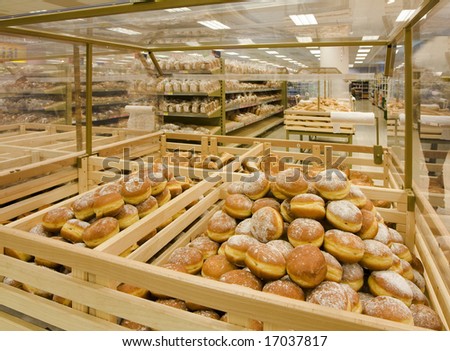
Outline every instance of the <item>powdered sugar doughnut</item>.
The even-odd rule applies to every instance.
[[[290,201],[289,199],[285,199],[281,204],[280,208],[280,212],[283,218],[286,222],[291,223],[295,218],[295,217],[291,211],[290,206]]]
[[[251,236],[243,235],[234,235],[229,238],[224,249],[224,253],[227,259],[232,263],[238,266],[245,266],[245,260],[247,253],[248,249],[253,246],[262,244],[258,240]]]
[[[349,194],[343,199],[349,201],[359,208],[360,208],[364,207],[367,201],[366,197],[359,187],[355,185],[351,185],[350,187]]]
[[[324,281],[315,288],[311,292],[307,297],[306,301],[323,306],[326,306],[335,309],[342,310],[351,311],[351,304],[349,300],[346,292],[342,286],[336,282],[328,281]]]
[[[346,263],[342,264],[342,266],[343,271],[342,278],[341,282],[349,285],[353,290],[358,291],[363,286],[364,282],[364,271],[362,267],[357,263],[349,264],[350,263]]]
[[[388,246],[378,241],[374,240],[364,240],[364,248],[365,246],[364,254],[360,262],[361,266],[368,269],[373,270],[387,270],[392,266],[393,262],[393,255]]]
[[[354,234],[337,229],[333,229],[326,232],[324,238],[324,249],[331,254],[336,257],[339,261],[347,263],[354,263],[359,262],[362,258],[364,254],[364,245],[363,241],[359,237]]]
[[[409,325],[414,325],[413,317],[411,312],[407,306],[401,301],[395,298],[388,296],[378,296],[374,298],[365,302],[364,305],[364,314],[375,317],[389,320],[402,323]]]
[[[90,192],[83,195],[72,203],[71,207],[73,211],[76,218],[80,220],[87,221],[95,217],[95,213],[93,207],[94,200],[95,194],[94,192]]]
[[[362,211],[361,209],[362,219],[362,225],[360,230],[356,233],[360,238],[364,240],[367,239],[372,239],[377,235],[378,229],[378,223],[373,212],[369,211],[363,209]]]
[[[275,182],[278,190],[286,196],[291,198],[295,196],[306,192],[308,188],[308,184],[303,175],[301,171],[297,168],[290,168],[279,172],[276,176]]]
[[[305,300],[305,296],[303,290],[296,284],[290,281],[286,280],[275,280],[265,284],[262,290],[264,292],[270,293],[303,301]]]
[[[252,273],[258,277],[265,280],[277,280],[284,276],[286,272],[286,262],[281,252],[275,248],[264,244],[259,244],[250,247],[247,251],[245,259],[245,263]]]
[[[341,282],[343,274],[343,270],[342,266],[336,258],[332,255],[325,251],[321,251],[324,256],[326,260],[327,266],[327,271],[326,275],[325,280],[337,282]]]
[[[411,289],[413,296],[412,304],[420,304],[427,305],[428,307],[429,303],[428,299],[425,295],[414,283],[408,280],[406,280],[406,281]]]
[[[412,304],[413,294],[405,278],[404,278],[399,274],[395,272],[391,271],[375,271],[371,273],[368,279],[368,284],[371,292],[376,296],[391,296],[396,298],[404,302],[408,307]]]
[[[264,172],[255,172],[249,177],[244,179],[243,184],[243,194],[247,195],[251,200],[256,200],[265,196],[270,188],[270,183],[266,178]]]
[[[282,240],[272,240],[267,243],[267,245],[271,246],[279,250],[283,255],[285,259],[286,259],[289,254],[294,248],[288,241]]]
[[[330,201],[327,206],[326,211],[326,217],[328,221],[338,229],[353,233],[357,233],[361,229],[362,225],[362,214],[360,210],[354,204],[349,201],[345,200],[341,200],[337,201]]]
[[[349,285],[341,283],[340,285],[347,295],[347,297],[350,303],[351,307],[351,311],[357,313],[362,313],[363,308],[359,296],[358,292],[354,291]]]
[[[314,194],[305,193],[296,196],[291,199],[290,204],[290,209],[293,215],[298,218],[309,218],[319,220],[325,218],[325,203],[323,199],[319,196]]]
[[[187,245],[190,247],[194,247],[201,251],[204,260],[211,256],[216,255],[219,247],[219,244],[208,237],[206,236],[199,236],[193,240]]]
[[[279,213],[280,209],[280,205],[278,201],[272,198],[266,197],[265,198],[261,198],[255,201],[254,201],[251,212],[254,213],[258,210],[263,207],[271,207],[278,211]]]
[[[244,219],[252,215],[252,211],[253,201],[246,196],[242,194],[231,194],[226,197],[223,207],[223,211],[229,215],[234,218],[240,219]]]
[[[305,218],[297,218],[289,225],[287,234],[289,242],[295,247],[300,245],[309,244],[319,247],[322,245],[324,238],[325,231],[322,225],[317,221],[313,219]]]
[[[283,233],[283,229],[284,225],[282,215],[274,209],[270,207],[263,207],[256,212],[252,217],[252,224],[251,231],[253,236],[259,241],[265,243],[271,240],[278,239]]]
[[[174,250],[168,259],[168,263],[180,264],[186,269],[187,273],[192,274],[196,274],[201,270],[203,262],[203,257],[202,252],[198,249],[194,247],[181,247]]]
[[[343,199],[349,194],[350,188],[350,183],[344,173],[337,169],[327,169],[327,170],[320,172],[316,177],[317,180],[314,183],[314,187],[320,194],[324,198],[330,200],[338,200]]]
[[[212,279],[219,280],[220,276],[229,271],[237,269],[237,267],[228,261],[224,255],[215,255],[209,257],[204,261],[201,272],[202,276],[206,278]]]
[[[320,284],[326,278],[327,264],[325,258],[320,249],[312,245],[302,245],[293,249],[286,259],[286,270],[291,280],[298,284],[301,288],[312,288]]]
[[[238,223],[235,229],[235,235],[246,235],[251,236],[251,225],[252,221],[251,218],[247,218],[242,221]]]
[[[387,226],[386,225],[382,223],[378,223],[378,228],[377,235],[372,239],[379,241],[388,246],[392,243],[391,236]]]
[[[221,243],[225,241],[233,235],[234,235],[236,226],[236,220],[224,212],[219,210],[212,216],[208,223],[207,228],[207,234],[210,239],[217,242]]]
[[[427,306],[420,304],[414,304],[410,306],[410,310],[414,321],[414,325],[420,327],[440,331],[442,330],[442,323],[437,313]]]
[[[406,245],[400,243],[392,242],[389,246],[393,254],[397,255],[400,258],[408,262],[412,262],[412,256],[410,251]]]
[[[243,270],[233,270],[225,273],[219,278],[219,281],[231,284],[241,285],[242,286],[261,291],[263,286],[262,281],[249,271]]]

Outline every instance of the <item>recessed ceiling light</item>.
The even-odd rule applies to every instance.
[[[284,58],[287,56],[283,55],[277,55],[275,57],[280,58]]]
[[[320,54],[315,54],[314,56],[319,58],[320,56]]]
[[[368,45],[369,46],[365,45],[367,46],[359,46],[359,48],[371,48],[374,46]]]
[[[363,41],[367,41],[378,40],[379,38],[379,36],[377,35],[372,35],[370,36],[363,36],[362,39]]]
[[[173,53],[183,53],[183,51],[176,50],[174,51],[170,51]]]
[[[268,50],[270,51],[266,51],[266,53],[273,55],[277,55],[280,54],[276,51]]]
[[[291,61],[293,59],[289,58],[283,58],[283,60],[287,61]]]
[[[387,5],[389,5],[395,3],[395,0],[388,0]]]
[[[269,48],[258,48],[258,50],[269,50]]]
[[[229,29],[231,28],[222,23],[216,20],[211,20],[207,21],[198,21],[196,22],[211,29],[216,30],[220,30]]]
[[[312,37],[299,37],[297,36],[296,38],[298,42],[302,43],[306,43],[314,41],[312,39]]]
[[[112,27],[110,28],[105,28],[108,30],[124,34],[131,35],[138,35],[142,34],[142,33],[132,30],[126,28],[118,27]]]
[[[359,57],[365,57],[369,54],[365,53],[357,53],[356,56]]]
[[[396,19],[396,22],[404,22],[411,18],[415,11],[414,9],[405,9],[407,10],[402,10]]]
[[[241,44],[254,44],[253,40],[249,38],[241,38],[243,39],[238,39],[238,42]]]
[[[30,11],[28,12],[34,14],[39,13],[44,13],[48,11],[44,9],[45,10],[38,10]]]
[[[318,23],[314,15],[312,14],[302,14],[300,15],[291,15],[289,16],[294,23],[294,24],[298,26],[303,25],[317,25]]]
[[[189,46],[200,46],[200,43],[196,41],[192,41],[184,43]]]
[[[364,62],[359,60],[358,61],[354,61],[355,64],[359,64]]]
[[[155,55],[155,57],[160,58],[167,58],[170,56],[159,54],[157,55]]]
[[[238,57],[245,59],[249,59],[251,57],[248,56],[242,55]]]
[[[368,53],[372,50],[369,49],[358,49],[358,53]]]
[[[316,46],[309,46],[305,48],[309,49],[317,49],[320,47]]]
[[[353,68],[354,66],[354,64],[349,64],[348,66],[349,68]]]
[[[235,56],[239,55],[239,53],[233,52],[226,52],[224,53],[231,56]]]
[[[259,59],[258,59],[252,58],[254,59],[250,59],[250,61],[259,61]]]
[[[310,50],[311,54],[315,55],[318,54],[320,55],[321,51],[320,49],[316,50]]]
[[[186,12],[191,11],[191,9],[187,7],[182,7],[178,8],[166,9],[165,11],[172,13],[181,12]]]

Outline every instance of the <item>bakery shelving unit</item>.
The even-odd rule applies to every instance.
[[[369,97],[369,81],[363,80],[355,80],[357,81],[353,81],[350,83],[350,87],[352,94],[357,100],[362,99],[368,99]]]
[[[388,118],[387,109],[388,109],[387,105],[390,92],[391,78],[383,75],[377,75],[375,80],[371,81],[370,92],[370,100],[372,104],[384,111],[384,116],[386,120]]]

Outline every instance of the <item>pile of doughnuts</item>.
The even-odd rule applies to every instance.
[[[201,168],[206,169],[216,170],[220,169],[231,162],[235,160],[235,157],[231,154],[227,152],[222,152],[217,155],[212,154],[204,155],[190,151],[175,150],[168,153],[160,160],[165,164],[183,167]]]
[[[144,172],[144,178],[135,173],[124,177],[117,181],[104,184],[93,191],[88,192],[79,197],[68,206],[51,209],[42,216],[41,222],[35,225],[29,230],[30,234],[42,236],[83,247],[92,248],[96,247],[151,213],[192,186],[192,180],[186,177],[174,177],[162,164],[152,163],[153,172]],[[5,248],[6,255],[44,267],[64,272],[70,271],[69,269],[53,262],[29,255],[21,251]],[[155,235],[160,230],[172,222],[180,213],[168,218],[168,219],[156,229],[123,252],[119,255],[125,257]],[[48,298],[52,298],[51,294],[37,291],[20,284],[23,289]]]
[[[424,269],[422,263],[404,243],[402,235],[393,228],[388,227],[361,190],[350,182],[345,173],[336,169],[327,169],[320,172],[312,183],[299,171],[294,169],[286,169],[278,172],[273,181],[269,181],[262,172],[256,172],[246,181],[230,183],[222,209],[213,214],[207,225],[206,232],[185,247],[177,248],[169,258],[169,264],[182,266],[185,272],[257,290],[281,295],[340,310],[355,312],[430,329],[442,330],[442,324],[437,313],[431,309],[425,291]]]

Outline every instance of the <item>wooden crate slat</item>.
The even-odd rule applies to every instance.
[[[0,330],[5,331],[44,331],[45,329],[41,327],[37,326],[22,319],[11,315],[0,310]]]

